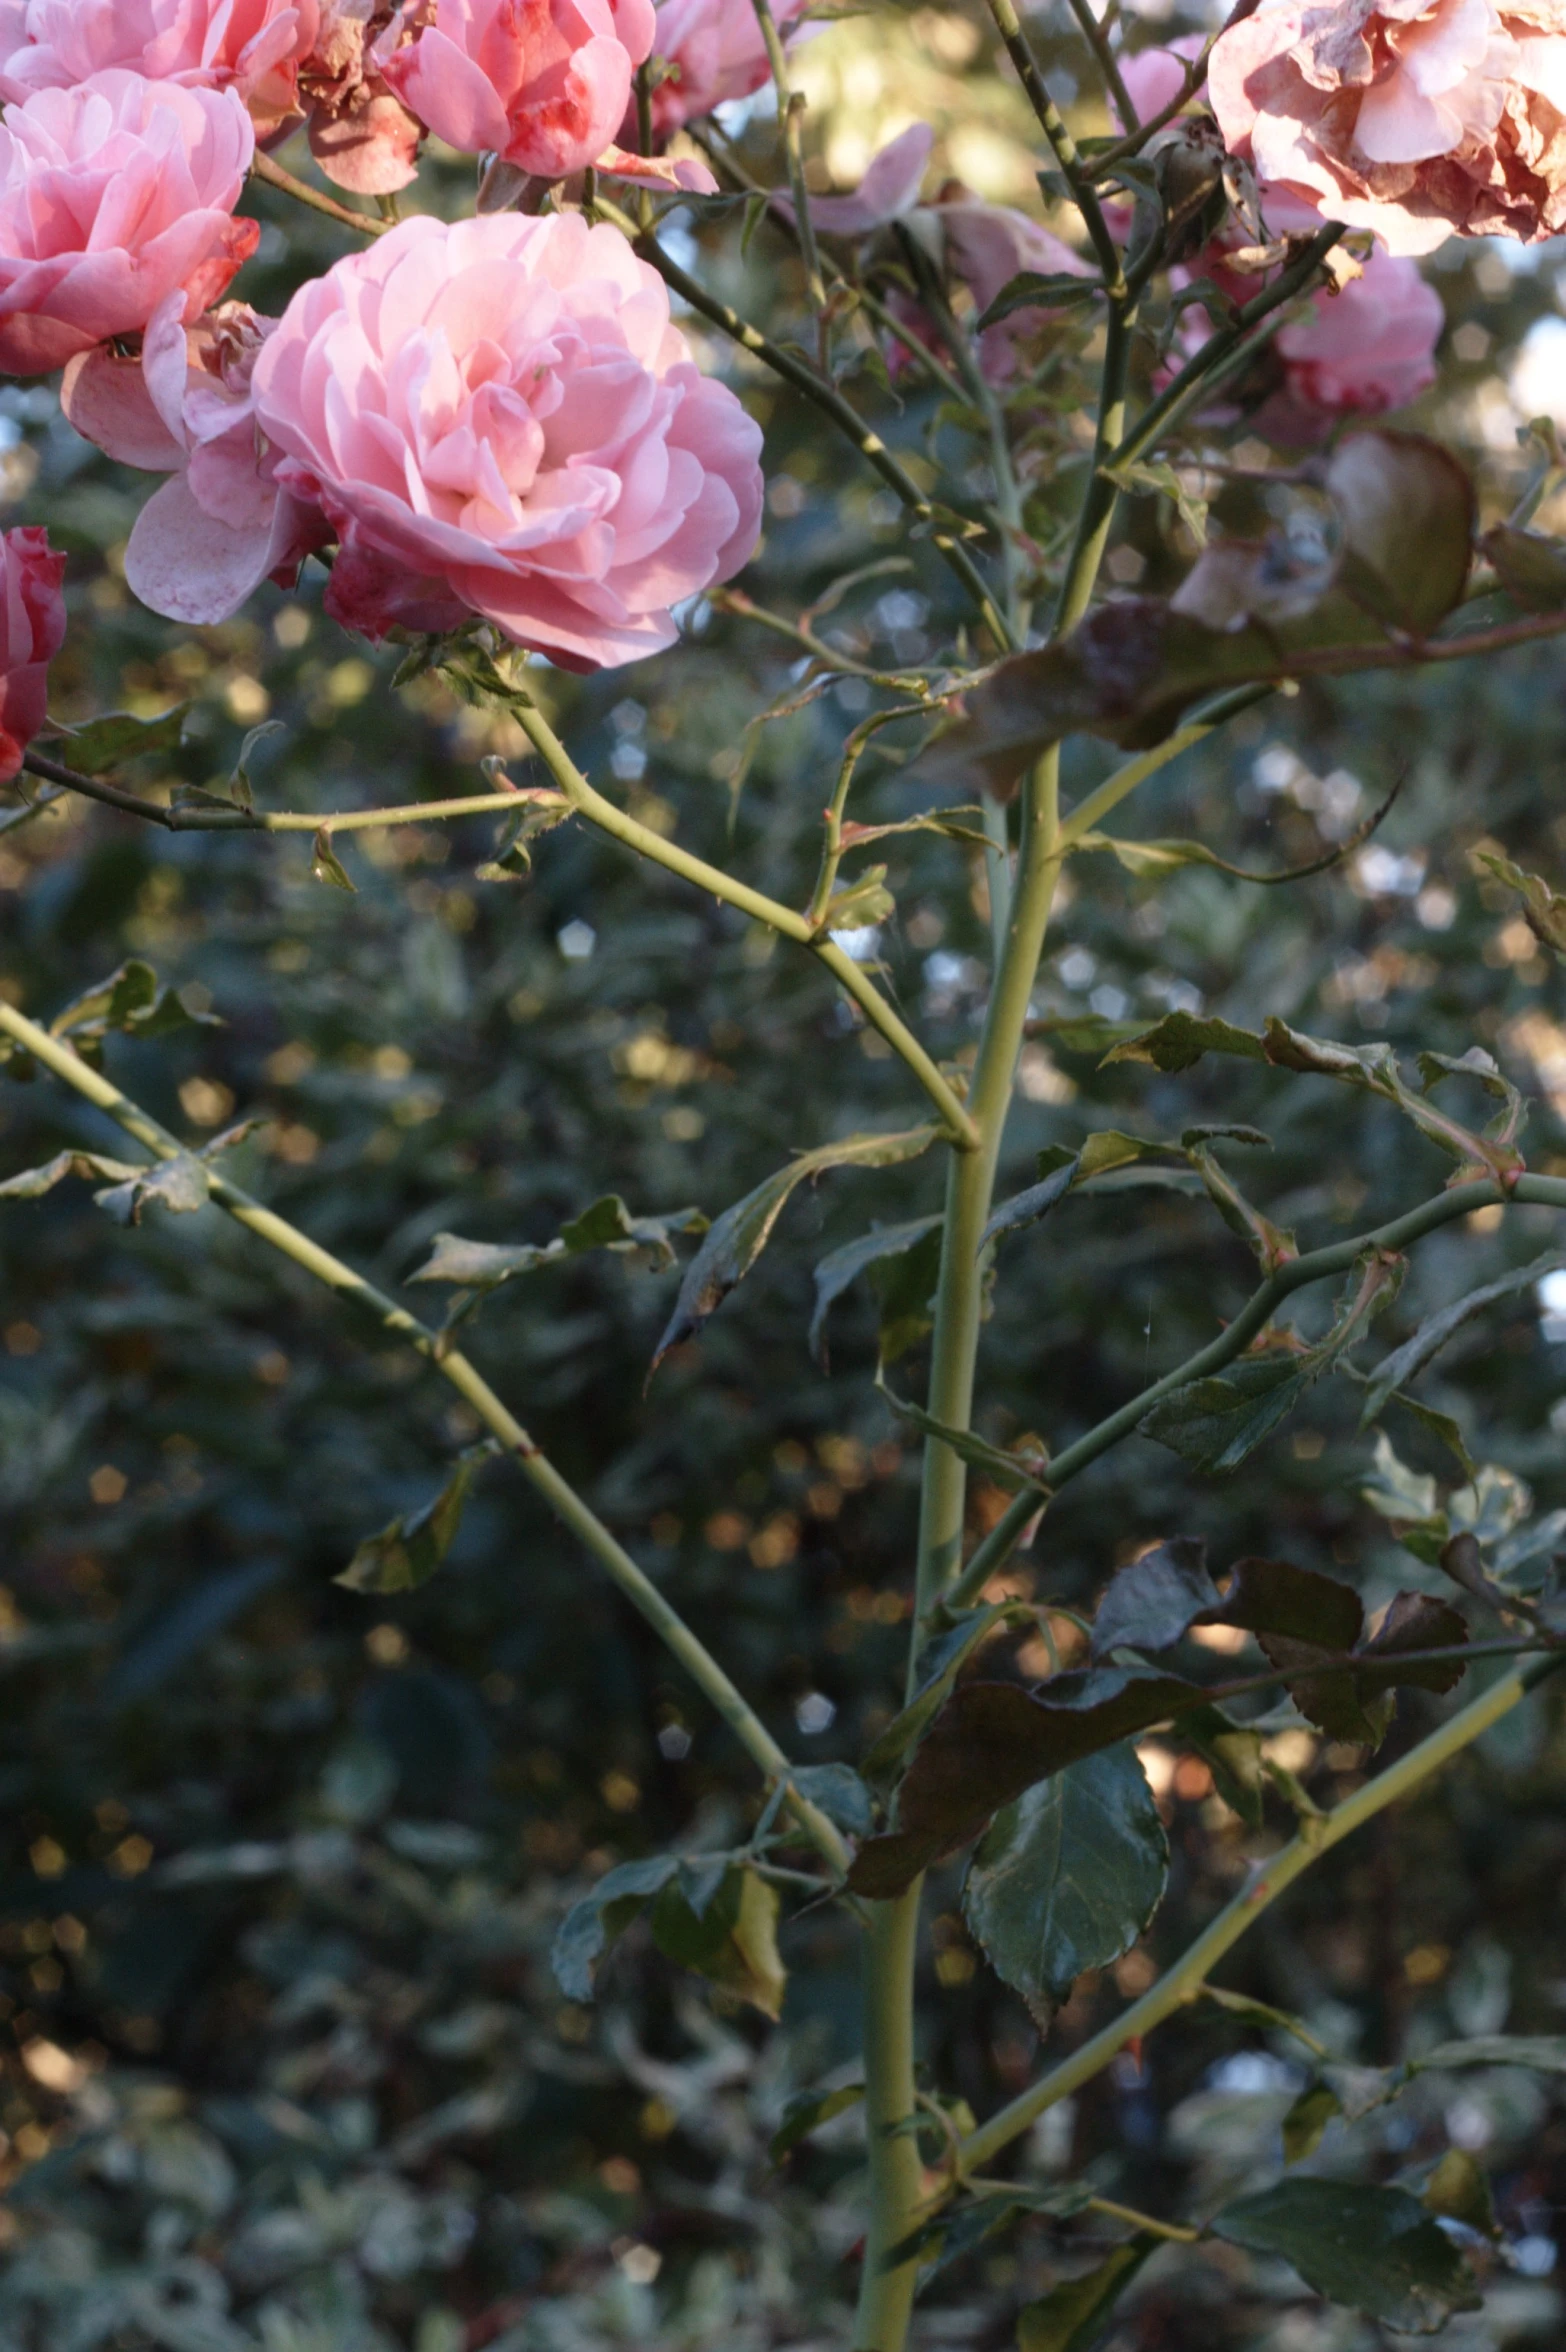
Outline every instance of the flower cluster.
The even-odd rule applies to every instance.
[[[1390,253],[1418,256],[1453,234],[1539,240],[1566,228],[1566,14],[1558,0],[1338,0],[1333,6],[1262,0],[1255,12],[1222,34],[1211,55],[1208,80],[1211,101],[1231,152],[1250,157],[1262,178],[1291,187],[1322,217],[1373,230]]]
[[[443,631],[481,614],[515,642],[578,669],[630,661],[674,640],[673,607],[739,568],[756,543],[761,513],[760,435],[730,391],[703,377],[670,317],[664,284],[615,231],[569,214],[408,221],[302,289],[279,321],[226,297],[260,230],[235,212],[258,148],[307,123],[317,160],[343,186],[384,195],[412,179],[425,132],[553,182],[594,163],[670,173],[676,167],[617,154],[637,67],[652,56],[661,20],[647,0],[0,0],[0,371],[27,376],[63,367],[62,402],[73,427],[120,463],[165,477],[141,511],[126,548],[126,581],[152,610],[193,625],[223,621],[267,578],[288,586],[311,551],[335,546],[327,604],[341,621],[377,639],[393,627]],[[63,632],[62,563],[35,531],[5,541],[6,634],[0,678],[0,782],[43,722],[44,669]],[[697,63],[663,71],[662,133],[766,70],[728,20],[750,0],[710,0],[705,21],[677,0],[671,36]]]

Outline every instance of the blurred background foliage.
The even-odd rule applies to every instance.
[[[417,1593],[366,1599],[333,1584],[361,1538],[429,1497],[478,1426],[432,1375],[213,1212],[117,1232],[73,1186],[0,1217],[1,2110],[4,2352],[163,2346],[174,2352],[587,2352],[614,2345],[733,2352],[845,2342],[860,2151],[848,2116],[776,2172],[765,2144],[791,2089],[853,2068],[855,1939],[828,1911],[787,1925],[784,2022],[771,2031],[627,1937],[592,2013],[560,1999],[546,1957],[562,1909],[618,1859],[728,1844],[755,1816],[752,1772],[647,1634],[503,1464],[484,1469],[447,1568]],[[235,1170],[310,1233],[395,1288],[440,1232],[537,1242],[605,1191],[642,1213],[727,1205],[801,1146],[922,1115],[908,1078],[810,961],[575,826],[548,837],[525,881],[479,881],[495,829],[483,821],[339,838],[354,896],[312,879],[306,840],[172,836],[71,800],[0,834],[0,988],[41,1016],[134,954],[223,1023],[107,1050],[112,1074],[184,1135],[263,1115]],[[1102,1025],[1185,1007],[1456,1053],[1485,1044],[1535,1097],[1532,1163],[1566,1171],[1566,992],[1514,908],[1468,862],[1481,839],[1558,880],[1566,866],[1560,657],[1550,647],[1477,670],[1314,688],[1255,710],[1150,787],[1133,823],[1272,868],[1330,848],[1401,778],[1403,794],[1375,841],[1313,881],[1275,892],[1194,867],[1157,886],[1079,860],[1041,979],[1001,1189],[1027,1182],[1037,1148],[1109,1123],[1167,1135],[1195,1118],[1254,1121],[1274,1142],[1245,1172],[1272,1217],[1325,1240],[1435,1191],[1446,1167],[1374,1104],[1244,1065],[1098,1071]],[[846,1238],[939,1205],[935,1160],[798,1194],[762,1266],[699,1342],[644,1380],[674,1279],[589,1257],[512,1284],[473,1330],[479,1363],[805,1760],[853,1759],[898,1704],[917,1467],[873,1388],[874,1302],[861,1286],[834,1310],[829,1369],[807,1353],[812,1264]],[[178,778],[221,787],[250,728],[281,722],[252,763],[265,805],[322,809],[478,790],[489,753],[524,780],[520,735],[325,624],[316,580],[222,628],[176,633],[130,600],[118,566],[143,486],[73,438],[43,389],[0,391],[6,521],[46,521],[71,554],[72,637],[54,675],[58,718],[190,704]],[[1309,1878],[1239,1951],[1228,1981],[1299,2012],[1342,2054],[1379,2063],[1447,2034],[1561,2025],[1566,1747],[1538,1705]],[[758,728],[799,674],[788,642],[706,609],[667,659],[543,690],[577,758],[646,821],[802,904],[837,749],[870,694],[857,680]],[[1061,1444],[1208,1335],[1251,1287],[1244,1251],[1198,1198],[1132,1186],[1072,1204],[1001,1251],[984,1354],[982,1428]],[[1423,1575],[1357,1493],[1372,1464],[1348,1388],[1328,1386],[1232,1480],[1206,1483],[1136,1439],[1068,1490],[1019,1577],[1069,1605],[1149,1538],[1179,1531],[1352,1574],[1374,1604]],[[1279,2165],[1278,2121],[1300,2079],[1287,2047],[1216,2013],[1193,2015],[1044,2120],[1020,2157],[1037,2174],[1090,2166],[1102,2193],[1179,2214]],[[931,657],[959,622],[944,573],[812,412],[696,333],[766,426],[770,519],[748,592],[793,613],[857,565],[908,562],[851,589],[824,627],[875,666]],[[931,8],[830,23],[801,56],[820,182],[850,183],[883,137],[922,117],[941,131],[938,164],[993,198],[1030,200],[1028,123],[975,12]],[[1491,2163],[1517,2264],[1451,2339],[1467,2348],[1560,2341],[1566,2115],[1535,2080],[1504,2073],[1333,2130],[1333,2168],[1379,2178],[1452,2140]],[[1431,266],[1451,323],[1425,421],[1464,449],[1497,511],[1521,472],[1516,429],[1562,381],[1551,253],[1453,244]],[[1230,2248],[1161,2255],[1116,2323],[1114,2352],[1363,2352],[1379,2333]],[[1566,1502],[1566,1320],[1527,1294],[1451,1353],[1425,1392],[1546,1509]],[[984,995],[984,881],[962,848],[917,834],[891,843],[888,982],[943,1057],[971,1052]],[[1148,1745],[1176,1867],[1153,1935],[1056,2019],[1050,2048],[1070,2047],[1185,1944],[1259,1852],[1196,1759]],[[983,2112],[1037,2070],[1039,2033],[967,1941],[949,1870],[935,1882],[924,1967],[929,2075]],[[948,2274],[920,2320],[922,2345],[1000,2345],[1071,2242],[1026,2234]],[[1425,1243],[1396,1312],[1398,1326],[1555,1238],[1529,1211]],[[779,239],[728,214],[699,228],[708,280],[758,316],[799,301]],[[109,1134],[50,1084],[2,1081],[0,1174]],[[339,251],[338,231],[259,192],[266,239],[240,290],[267,311]],[[895,445],[972,492],[981,447],[906,385],[897,401],[866,375],[855,386]],[[1112,579],[1172,577],[1189,545],[1150,500],[1130,504]],[[892,754],[866,761],[854,813],[895,819],[923,804]],[[1065,345],[1038,460],[1072,454],[1075,346]],[[1294,1735],[1286,1761],[1326,1798],[1360,1759]],[[761,104],[736,129],[764,179],[773,135]],[[467,177],[437,159],[420,200],[467,202]],[[1417,1469],[1455,1476],[1412,1425],[1392,1433]],[[1081,59],[1052,19],[1040,36],[1067,77]],[[1002,1500],[976,1483],[976,1532]]]

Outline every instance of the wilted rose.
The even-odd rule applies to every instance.
[[[262,129],[276,128],[295,107],[298,65],[316,42],[319,0],[21,0],[0,22],[0,99],[19,104],[37,89],[71,87],[111,67],[139,72],[151,80],[236,90]]]
[[[391,49],[383,38],[377,52],[385,80],[401,102],[439,137],[464,153],[490,153],[530,174],[557,179],[589,166],[613,143],[627,113],[635,67],[648,56],[654,35],[653,0],[435,0],[434,10],[420,9],[417,38]]]
[[[1263,0],[1255,13],[1222,35],[1211,54],[1209,96],[1231,151],[1249,156],[1262,178],[1291,186],[1324,217],[1372,229],[1392,253],[1415,255],[1433,250],[1450,233],[1541,239],[1566,227],[1566,32],[1559,0],[1352,0],[1314,8],[1297,0]]]
[[[290,585],[304,556],[328,536],[319,514],[278,488],[274,459],[256,425],[252,381],[257,356],[277,324],[239,303],[226,304],[187,330],[178,293],[167,300],[146,330],[139,359],[100,348],[73,360],[65,372],[61,401],[74,428],[119,462],[171,477],[144,506],[127,545],[124,577],[141,601],[166,617],[201,626],[225,620],[268,576]]]
[[[423,127],[395,95],[382,72],[382,50],[389,54],[413,29],[405,14],[387,0],[322,0],[318,38],[300,70],[300,97],[308,118],[310,148],[320,168],[335,184],[360,194],[393,194],[414,180]]]
[[[283,457],[277,479],[304,502],[321,505],[339,541],[326,603],[337,619],[378,639],[394,626],[439,632],[481,613],[513,640],[586,670],[634,660],[676,640],[673,605],[734,573],[754,548],[761,515],[760,432],[729,390],[702,377],[669,315],[666,287],[617,231],[569,213],[530,218],[505,213],[448,226],[427,217],[411,220],[301,289],[261,353],[254,376],[258,422]]]
[[[256,222],[232,217],[255,148],[252,123],[236,92],[153,83],[131,72],[110,70],[70,90],[43,90],[7,112],[0,134],[0,372],[23,375],[47,371],[110,337],[139,332],[176,288],[184,294],[186,315],[193,318],[219,298],[260,237]]]
[[[47,666],[63,645],[66,628],[63,582],[66,558],[50,549],[47,531],[39,526],[13,529],[0,538],[0,593],[3,597],[3,641],[0,645],[0,783],[9,783],[20,770],[24,751],[46,722]]]

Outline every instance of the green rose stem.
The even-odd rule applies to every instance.
[[[1391,1766],[1329,1812],[1303,1820],[1298,1834],[1258,1871],[1171,1969],[1122,2015],[958,2144],[956,2155],[959,2178],[978,2172],[1038,2117],[1100,2072],[1120,2051],[1199,1996],[1212,1968],[1245,1934],[1266,1909],[1318,1859],[1391,1804],[1408,1797],[1566,1663],[1554,1655],[1504,1675]]]
[[[208,1170],[211,1200],[246,1228],[343,1298],[364,1307],[385,1329],[410,1343],[465,1398],[548,1505],[600,1564],[702,1691],[772,1786],[783,1785],[788,1811],[838,1880],[846,1873],[850,1854],[835,1825],[792,1786],[793,1764],[701,1641],[544,1454],[467,1358],[339,1259],[217,1173]],[[185,1156],[177,1139],[63,1043],[0,999],[0,1029],[23,1050],[110,1117],[160,1162]]]

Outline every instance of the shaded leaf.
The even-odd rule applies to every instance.
[[[755,1264],[767,1244],[783,1208],[800,1183],[839,1166],[887,1167],[919,1156],[944,1132],[933,1124],[904,1132],[854,1136],[806,1151],[716,1218],[685,1274],[673,1313],[653,1353],[653,1371],[674,1346],[695,1335]]]
[[[1084,1759],[1029,1790],[995,1817],[969,1867],[962,1897],[964,1916],[1000,1976],[1023,1996],[1041,2027],[1081,1973],[1113,1963],[1136,1941],[1161,1901],[1168,1873],[1168,1841],[1141,1766],[1130,1746],[1120,1745]]]
[[[584,2003],[593,2000],[597,1965],[608,1948],[676,1873],[677,1862],[674,1856],[660,1855],[618,1865],[603,1876],[587,1896],[570,1907],[555,1937],[550,1960],[562,1992],[569,1999]]]
[[[1343,2110],[1336,2092],[1326,2082],[1316,2082],[1302,2090],[1284,2117],[1281,2128],[1285,2163],[1292,2166],[1307,2159],[1316,2152],[1330,2124],[1342,2115]]]
[[[1139,1424],[1140,1433],[1171,1448],[1199,1470],[1218,1475],[1233,1470],[1293,1411],[1317,1375],[1308,1358],[1279,1352],[1243,1360],[1224,1374],[1188,1383],[1152,1409]]]
[[[1254,1998],[1205,1982],[1201,1989],[1204,1997],[1242,2021],[1261,2030],[1286,2033],[1310,2050],[1320,2059],[1328,2056],[1325,2048],[1300,2020],[1288,2012]]]
[[[477,1452],[460,1460],[435,1497],[411,1516],[394,1518],[384,1529],[360,1543],[348,1567],[332,1581],[354,1592],[384,1594],[418,1589],[441,1567],[459,1531],[469,1489],[485,1454]]]
[[[785,2106],[781,2123],[769,2142],[770,2159],[779,2165],[789,2153],[821,2126],[862,2102],[865,2095],[864,2083],[852,2083],[828,2091],[810,2090],[794,2094]]]
[[[47,1163],[20,1173],[0,1183],[0,1199],[33,1199],[41,1197],[67,1178],[116,1180],[135,1179],[143,1172],[139,1166],[110,1159],[96,1154],[70,1150],[59,1153]]]
[[[1483,850],[1472,852],[1473,864],[1518,893],[1522,900],[1524,914],[1539,941],[1557,954],[1566,956],[1566,897],[1558,893],[1542,877],[1528,872],[1498,854]]]
[[[1465,468],[1449,449],[1421,435],[1375,428],[1350,434],[1338,443],[1326,465],[1326,487],[1342,518],[1343,538],[1338,577],[1351,595],[1382,622],[1424,637],[1460,602],[1470,565],[1475,509],[1473,488]]]
[[[1424,1320],[1406,1342],[1377,1365],[1370,1376],[1360,1423],[1362,1429],[1380,1413],[1393,1392],[1415,1377],[1465,1324],[1495,1302],[1530,1290],[1547,1274],[1566,1264],[1566,1250],[1557,1249],[1476,1288]]]
[[[906,1252],[877,1261],[870,1269],[869,1280],[879,1302],[878,1353],[881,1365],[891,1365],[922,1340],[933,1327],[935,1295],[939,1284],[942,1243],[942,1219]]]
[[[1330,1651],[1352,1651],[1363,1631],[1363,1607],[1356,1593],[1341,1581],[1285,1561],[1247,1555],[1235,1564],[1231,1585],[1214,1620],[1268,1637],[1282,1637],[1313,1644]]]
[[[924,1647],[917,1660],[915,1696],[881,1732],[864,1758],[864,1774],[870,1781],[887,1780],[944,1703],[962,1666],[1000,1622],[1012,1613],[1007,1603],[999,1603],[969,1612]]]
[[[1011,1453],[975,1435],[940,1421],[920,1407],[896,1395],[882,1382],[877,1382],[883,1396],[895,1415],[925,1435],[946,1445],[969,1465],[979,1469],[1010,1490],[1029,1486],[1045,1497],[1052,1493],[1043,1475],[1047,1467],[1047,1458],[1041,1452]]]
[[[814,1269],[815,1301],[808,1337],[809,1350],[818,1362],[826,1366],[825,1325],[831,1306],[861,1275],[887,1260],[903,1257],[943,1224],[943,1218],[938,1214],[897,1225],[877,1228],[830,1253]]]
[[[777,2020],[787,1978],[775,1943],[779,1901],[776,1889],[752,1869],[733,1867],[727,1870],[718,1889],[699,1914],[676,1879],[665,1881],[654,1902],[650,1921],[655,1941],[666,1956]]]
[[[1217,1017],[1200,1017],[1181,1010],[1165,1014],[1153,1027],[1115,1045],[1104,1057],[1104,1065],[1127,1061],[1147,1062],[1167,1074],[1177,1074],[1191,1067],[1206,1053],[1217,1052],[1263,1062],[1266,1057],[1261,1036]]]
[[[920,2283],[925,2288],[943,2273],[980,2248],[1010,2222],[1026,2214],[1061,2220],[1072,2218],[1092,2204],[1092,2190],[1086,2182],[1076,2181],[1045,2188],[1020,2182],[945,2206],[887,2251],[886,2268],[893,2269],[913,2260],[927,2265]]]
[[[1156,1545],[1114,1575],[1099,1605],[1092,1631],[1092,1654],[1097,1661],[1119,1646],[1156,1651],[1173,1646],[1204,1611],[1219,1609],[1220,1597],[1206,1569],[1206,1545],[1198,1539],[1175,1537]]]
[[[849,1885],[857,1892],[877,1898],[898,1894],[928,1865],[961,1847],[979,1833],[993,1814],[1041,1780],[1202,1700],[1197,1686],[1176,1677],[1114,1669],[1069,1672],[1051,1676],[1036,1694],[995,1680],[972,1681],[956,1689],[935,1718],[899,1789],[896,1827],[864,1842],[849,1874]]]
[[[996,1207],[985,1225],[980,1242],[981,1250],[1000,1237],[1038,1222],[1066,1195],[1075,1181],[1080,1164],[1080,1156],[1071,1154],[1033,1185]]]
[[[875,1823],[872,1794],[859,1774],[846,1763],[829,1763],[795,1768],[790,1773],[791,1783],[800,1795],[819,1809],[839,1828],[858,1838],[868,1834]]]
[[[106,715],[71,731],[66,748],[70,766],[92,777],[144,754],[172,752],[180,747],[183,723],[190,707],[187,701],[150,720],[123,713]]]
[[[1091,2352],[1112,2319],[1117,2300],[1163,2241],[1151,2233],[1142,2232],[1114,2249],[1093,2271],[1058,2286],[1020,2311],[1018,2327],[1018,2352]]]
[[[1044,273],[1024,270],[1009,280],[999,291],[974,324],[974,332],[981,332],[1024,309],[1038,308],[1057,309],[1095,300],[1104,290],[1101,282],[1092,276],[1066,272]]]
[[[155,1203],[173,1214],[192,1213],[206,1205],[210,1197],[210,1176],[204,1164],[192,1154],[183,1152],[138,1171],[127,1180],[95,1194],[96,1203],[119,1224],[139,1225],[145,1207]]]
[[[1476,2309],[1480,2302],[1471,2273],[1444,2232],[1414,2197],[1401,2189],[1296,2176],[1227,2206],[1210,2224],[1215,2235],[1250,2251],[1287,2260],[1316,2292],[1394,2328],[1419,2334],[1437,2331],[1454,2311]]]
[[[663,1269],[676,1262],[671,1235],[704,1232],[708,1221],[698,1209],[684,1209],[654,1217],[633,1217],[619,1195],[607,1195],[565,1225],[550,1243],[509,1245],[474,1242],[444,1231],[434,1236],[433,1255],[408,1280],[448,1282],[479,1290],[492,1289],[516,1276],[601,1247]]]
[[[1260,1734],[1233,1721],[1221,1708],[1211,1705],[1194,1708],[1179,1718],[1180,1736],[1212,1769],[1216,1793],[1251,1829],[1263,1826],[1265,1777]]]
[[[1425,2183],[1421,2200],[1428,2211],[1493,2239],[1499,2232],[1489,2181],[1475,2158],[1464,2149],[1454,2147],[1447,2150]]]
[[[286,733],[283,721],[266,720],[248,730],[242,741],[239,754],[229,780],[229,792],[236,804],[249,811],[253,804],[252,784],[248,765],[260,745],[275,736]]]
[[[1472,2067],[1509,2066],[1550,2074],[1566,2075],[1566,2036],[1517,2036],[1499,2034],[1441,2043],[1414,2062],[1412,2071],[1462,2070]]]
[[[110,1032],[121,1032],[139,1038],[155,1038],[188,1025],[222,1026],[216,1015],[189,1011],[177,988],[159,988],[155,971],[144,960],[133,958],[65,1006],[50,1023],[50,1035],[68,1038],[89,1062],[97,1058],[91,1050]]]
[[[357,888],[333,848],[330,829],[323,824],[313,837],[311,871],[315,879],[347,893],[355,893]]]
[[[1527,611],[1554,611],[1566,606],[1566,542],[1509,524],[1499,524],[1482,534],[1478,544],[1507,593]]]

